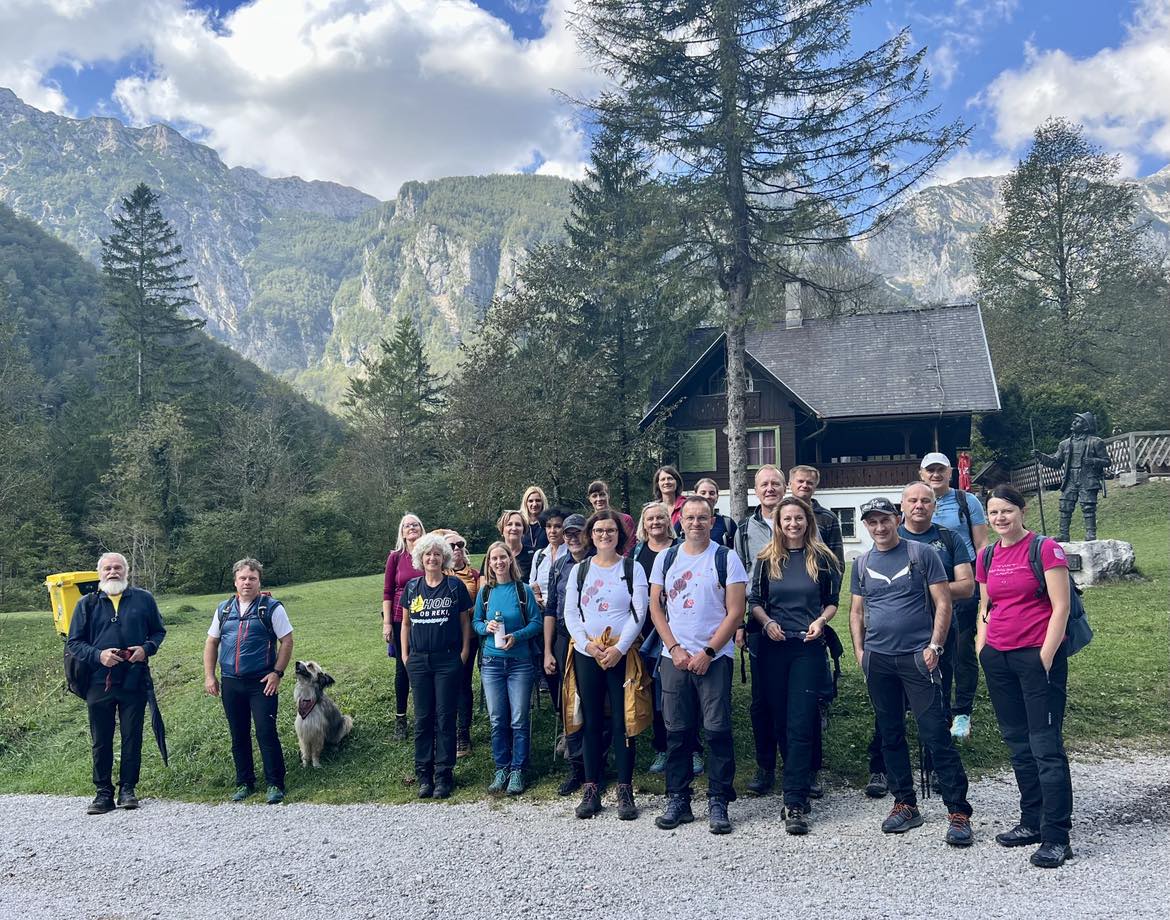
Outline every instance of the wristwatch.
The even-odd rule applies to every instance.
[[[279,678],[283,679],[284,673],[282,669],[273,668],[273,673],[275,673]]]
[[[938,656],[942,656],[944,652],[944,648],[942,645],[932,644],[928,644],[927,648],[931,649]]]
[[[715,651],[712,647],[708,646],[704,647],[703,651],[708,657],[713,659],[716,655]]]

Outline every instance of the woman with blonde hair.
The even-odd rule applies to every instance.
[[[824,630],[837,611],[841,577],[837,559],[818,536],[812,507],[806,500],[790,495],[782,499],[773,511],[773,535],[756,559],[750,581],[749,608],[751,616],[762,626],[755,652],[783,761],[784,827],[789,834],[802,835],[808,832],[809,799],[814,773],[820,693],[831,680]]]
[[[517,563],[509,546],[503,540],[492,543],[485,555],[486,576],[476,599],[472,627],[482,641],[481,678],[491,726],[491,748],[496,771],[488,793],[518,795],[526,789],[523,772],[530,750],[530,700],[535,674],[531,640],[536,638],[543,628],[543,617],[531,587],[523,583]]]
[[[424,574],[413,562],[412,555],[415,544],[424,535],[425,530],[419,516],[407,511],[400,520],[395,548],[388,556],[385,568],[383,601],[382,605],[383,639],[387,644],[388,655],[395,659],[395,692],[396,714],[394,740],[406,740],[409,734],[407,707],[409,692],[409,676],[402,658],[400,629],[402,620],[401,599],[408,581]]]
[[[504,543],[512,554],[520,572],[520,580],[527,582],[529,578],[534,551],[525,543],[524,539],[528,526],[522,512],[517,509],[508,509],[502,512],[497,522],[497,529]],[[488,570],[488,561],[485,555],[480,571],[482,575],[486,575]]]
[[[522,539],[525,547],[532,553],[547,546],[548,542],[540,516],[548,507],[548,500],[542,489],[534,484],[524,490],[520,504],[519,511],[524,521],[526,529]]]

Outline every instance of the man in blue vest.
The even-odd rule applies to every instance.
[[[230,730],[237,788],[232,801],[242,801],[255,792],[255,772],[252,751],[251,725],[254,721],[257,742],[260,749],[267,788],[267,804],[279,804],[285,796],[285,763],[277,729],[278,691],[284,672],[292,657],[293,645],[292,627],[282,603],[267,594],[260,594],[262,564],[253,558],[243,558],[232,567],[237,594],[218,605],[209,628],[203,656],[206,693],[221,697]],[[221,680],[217,681],[215,671],[218,660]]]
[[[121,726],[121,754],[117,806],[129,810],[139,807],[135,788],[139,778],[143,728],[150,678],[147,659],[157,653],[166,633],[158,608],[150,592],[128,585],[126,557],[118,553],[104,553],[98,561],[99,591],[83,596],[75,606],[68,638],[68,652],[89,666],[90,680],[86,696],[92,744],[93,778],[97,794],[87,811],[90,815],[103,814],[115,809],[112,775],[115,718]]]

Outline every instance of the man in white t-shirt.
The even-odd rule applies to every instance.
[[[285,763],[277,729],[278,691],[293,651],[293,630],[284,607],[278,600],[261,592],[262,563],[251,557],[239,560],[233,567],[236,594],[219,605],[213,615],[203,655],[206,693],[221,697],[230,732],[237,787],[231,800],[242,801],[254,793],[256,780],[252,750],[251,726],[254,721],[266,779],[268,804],[279,804],[285,796]],[[216,663],[220,666],[220,680],[216,679]]]
[[[694,820],[691,808],[692,786],[691,741],[701,724],[709,746],[708,767],[709,831],[720,835],[732,830],[726,807],[736,798],[733,783],[735,768],[732,734],[731,695],[734,654],[733,636],[743,620],[748,576],[736,552],[711,542],[712,512],[707,500],[692,496],[680,509],[685,543],[659,553],[650,576],[650,606],[653,623],[664,643],[660,674],[669,747],[665,775],[668,800],[664,813],[655,820],[660,829],[671,829]]]

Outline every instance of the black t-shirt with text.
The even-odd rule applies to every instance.
[[[446,576],[437,588],[427,585],[424,577],[417,577],[409,582],[403,594],[401,605],[409,615],[410,625],[408,654],[460,650],[463,642],[462,622],[459,614],[472,608],[473,604],[465,585],[456,576]]]

